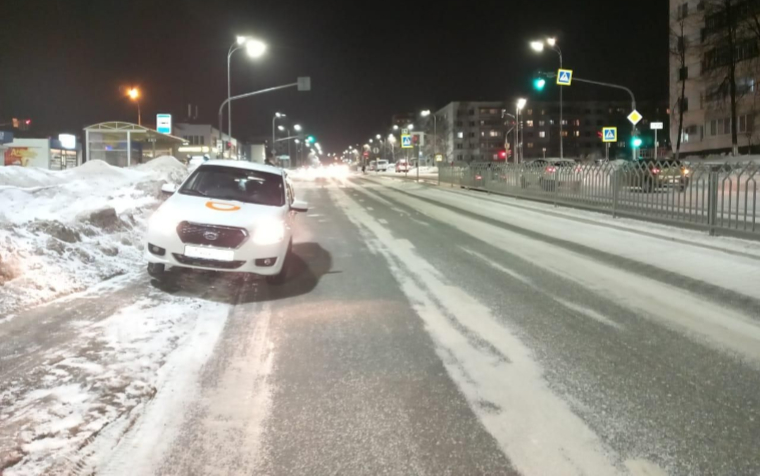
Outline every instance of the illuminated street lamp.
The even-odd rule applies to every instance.
[[[302,129],[302,128],[299,124],[295,124],[293,127],[293,128],[296,132],[300,132]]]
[[[543,52],[546,46],[558,54],[559,58],[559,69],[563,69],[563,57],[561,49],[557,44],[556,38],[548,38],[544,41],[532,41],[530,44],[532,49],[539,53]],[[564,158],[563,143],[563,86],[559,86],[560,98],[560,114],[559,127],[560,149],[560,159]]]
[[[136,87],[132,87],[127,91],[127,95],[130,99],[136,103],[138,112],[138,125],[141,125],[141,117],[140,102],[139,100],[140,96],[140,92]]]
[[[232,136],[231,105],[231,90],[230,67],[232,54],[240,49],[245,48],[250,58],[259,58],[264,54],[267,48],[265,44],[259,40],[243,36],[236,36],[236,42],[231,45],[228,51],[227,60],[227,82],[228,96],[227,100],[228,114],[228,135],[231,142]],[[219,134],[223,134],[221,130]]]
[[[520,163],[523,157],[522,144],[520,140],[520,113],[525,106],[528,101],[524,98],[519,98],[516,103],[516,111],[515,142],[515,163]],[[524,130],[523,135],[524,137]]]

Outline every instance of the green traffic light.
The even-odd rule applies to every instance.
[[[638,137],[634,137],[632,140],[632,144],[634,148],[639,148],[642,144],[642,139]]]
[[[306,142],[309,143],[314,143],[316,141],[315,137],[310,135],[310,136],[307,137]]]
[[[539,91],[541,91],[545,88],[546,84],[546,80],[542,78],[535,78],[533,84],[534,82],[534,88]]]

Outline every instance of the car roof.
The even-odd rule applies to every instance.
[[[270,173],[283,176],[283,169],[277,167],[259,163],[237,160],[208,160],[199,167],[214,166],[222,166],[241,169],[257,171]]]

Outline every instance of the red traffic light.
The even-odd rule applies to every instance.
[[[600,131],[597,132],[598,138],[602,139],[603,137],[603,133]]]
[[[498,152],[498,158],[501,160],[506,160],[507,156],[507,151],[503,149]]]
[[[26,125],[30,125],[32,121],[30,120],[32,119],[26,119],[25,122]]]

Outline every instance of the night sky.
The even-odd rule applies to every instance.
[[[326,152],[341,152],[346,146],[387,130],[392,114],[440,107],[453,100],[503,100],[530,94],[532,71],[557,68],[556,53],[534,54],[527,44],[532,39],[555,34],[564,52],[565,64],[583,78],[622,83],[632,88],[639,99],[667,100],[668,1],[568,0],[436,2],[302,1],[98,0],[3,0],[0,16],[0,124],[14,117],[32,117],[35,131],[42,135],[81,131],[82,126],[111,119],[137,122],[135,107],[118,92],[121,86],[138,85],[143,92],[143,123],[153,123],[157,112],[169,112],[181,117],[188,102],[199,105],[199,122],[216,124],[218,106],[226,96],[226,53],[236,34],[249,33],[269,43],[268,55],[254,62],[241,51],[233,57],[233,94],[294,82],[297,76],[312,76],[313,91],[305,94],[291,89],[233,103],[233,134],[242,138],[271,135],[272,113],[280,110],[318,137]],[[589,86],[573,85],[565,100],[619,97]],[[542,97],[552,98],[553,91],[547,89]]]

